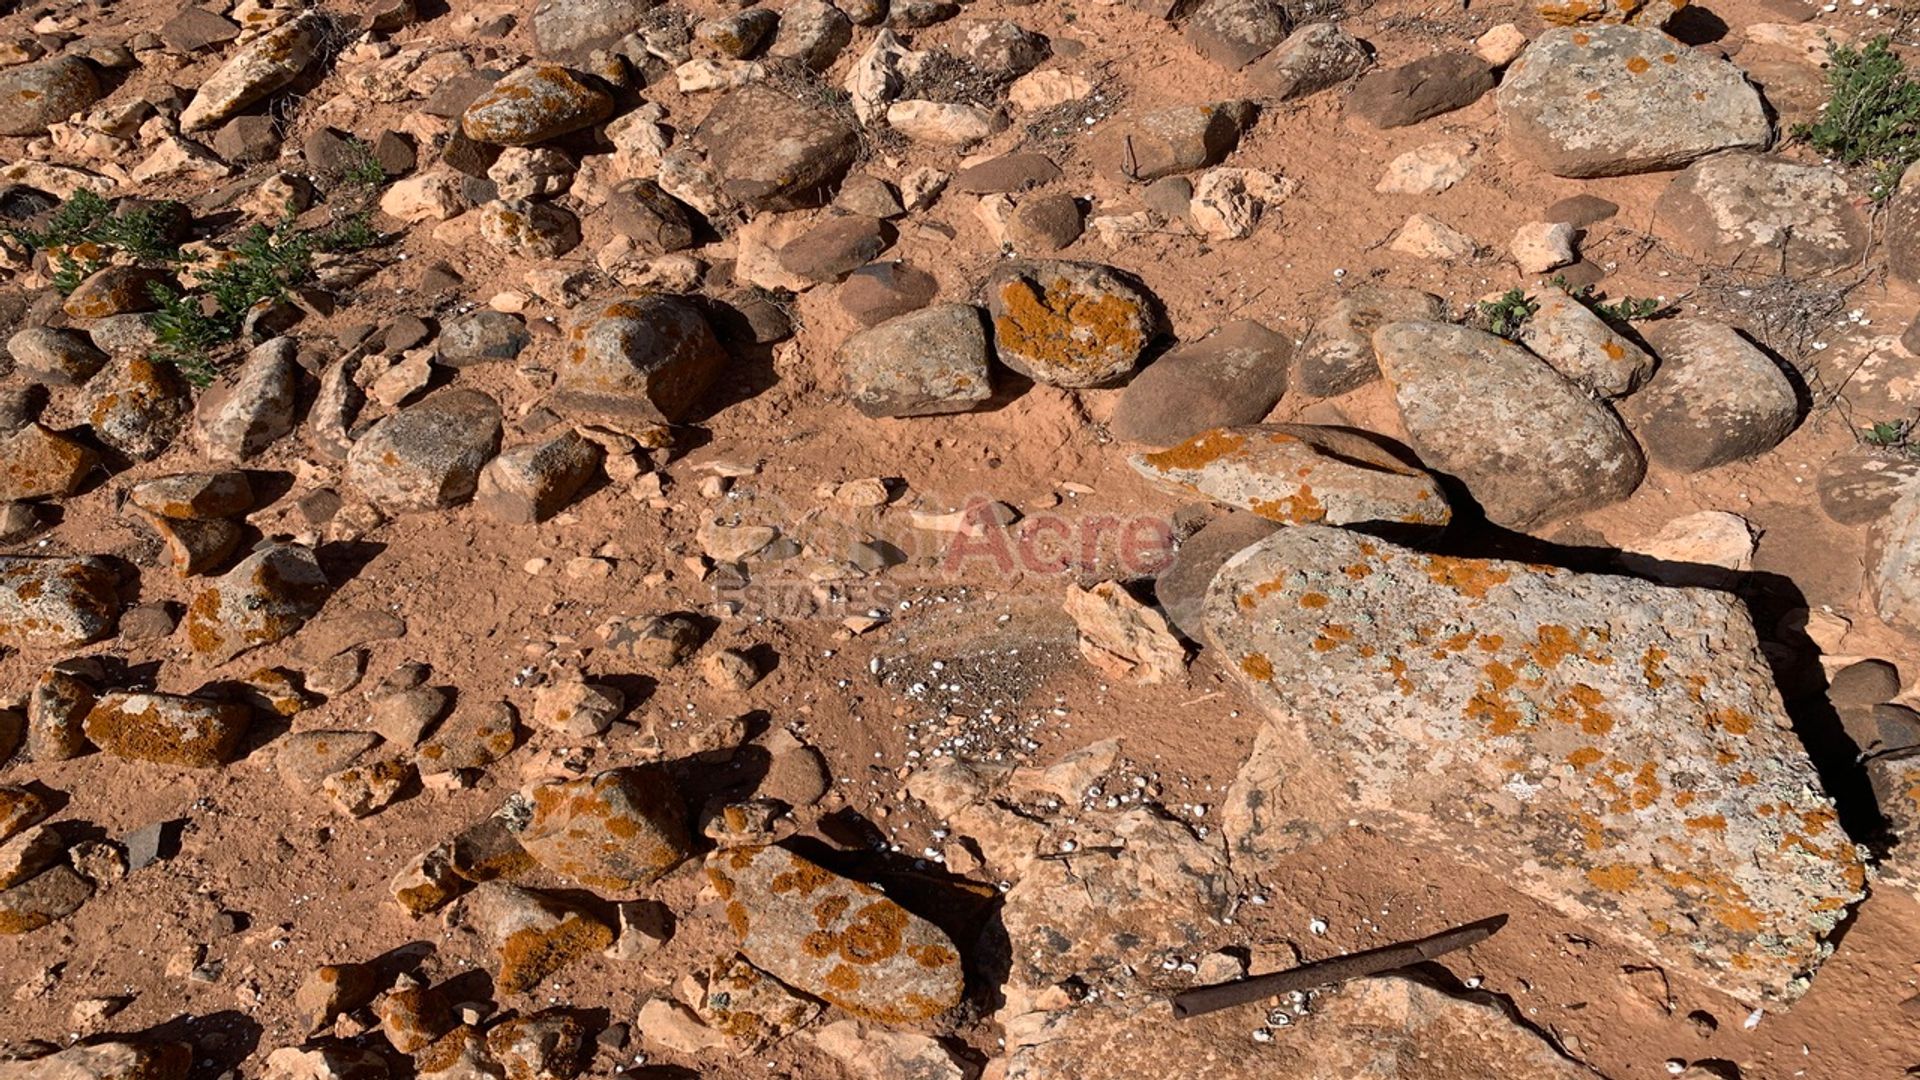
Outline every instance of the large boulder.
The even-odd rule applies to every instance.
[[[860,143],[858,132],[844,115],[823,104],[805,102],[765,85],[754,84],[730,92],[710,111],[694,133],[729,196],[754,209],[787,210],[823,204],[857,157]]]
[[[1770,451],[1793,430],[1798,416],[1798,400],[1792,383],[1771,358],[1728,325],[1701,319],[1680,319],[1649,325],[1644,333],[1662,360],[1653,380],[1623,405],[1623,414],[1649,455],[1656,463],[1690,473]]]
[[[1435,322],[1404,322],[1385,325],[1374,333],[1375,350],[1414,448],[1428,467],[1460,479],[1493,523],[1521,530],[1557,517],[1572,515],[1626,498],[1644,478],[1645,462],[1638,446],[1610,410],[1539,359],[1506,339],[1465,327]]]
[[[1691,165],[1671,182],[1655,206],[1658,224],[1683,249],[1714,265],[1732,265],[1738,263],[1761,265],[1796,278],[1853,265],[1865,254],[1870,232],[1844,177],[1827,166],[1799,164],[1752,153],[1730,153],[1711,156]]]
[[[1831,948],[1825,939],[1863,894],[1864,866],[1792,729],[1746,609],[1734,595],[1526,564],[1426,555],[1344,530],[1308,526],[1282,530],[1229,560],[1213,581],[1206,603],[1206,630],[1231,670],[1271,718],[1224,811],[1229,842],[1247,869],[1360,821],[1401,842],[1436,848],[1635,948],[1665,967],[1743,1000],[1792,1001]]]
[[[554,404],[565,409],[650,424],[680,422],[693,412],[727,365],[728,356],[704,316],[686,301],[667,296],[647,296],[591,306],[580,315],[567,332],[568,351],[559,366]]]
[[[1614,25],[1553,29],[1540,36],[1510,68],[1497,96],[1509,146],[1520,156],[1558,176],[1581,178],[1620,175],[1679,168],[1719,150],[1765,148],[1772,140],[1772,128],[1759,95],[1731,63],[1685,46],[1656,30]]]

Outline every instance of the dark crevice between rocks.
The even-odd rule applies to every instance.
[[[1532,1021],[1509,995],[1478,988],[1471,988],[1440,962],[1430,961],[1383,974],[1404,978],[1460,1000],[1498,1010],[1512,1024],[1537,1036],[1558,1054],[1568,1061],[1594,1071],[1596,1076],[1602,1075],[1592,1065],[1571,1052],[1552,1029]]]

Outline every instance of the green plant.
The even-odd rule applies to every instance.
[[[361,139],[348,136],[347,141],[349,161],[342,179],[369,192],[377,190],[385,184],[387,177],[371,146]]]
[[[1898,452],[1911,457],[1920,457],[1920,447],[1913,442],[1917,433],[1914,420],[1903,420],[1873,423],[1862,436],[1862,440],[1869,445]]]
[[[1477,306],[1478,319],[1489,332],[1510,339],[1517,337],[1526,323],[1539,309],[1539,305],[1521,289],[1515,287],[1494,301],[1481,301]]]
[[[14,228],[8,232],[19,243],[46,253],[53,268],[53,283],[63,293],[70,293],[88,276],[107,265],[116,252],[143,264],[172,264],[181,260],[180,248],[172,240],[172,222],[180,210],[177,204],[161,203],[115,213],[111,204],[94,192],[81,188],[50,215],[44,227],[37,230]]]
[[[1562,275],[1557,275],[1549,282],[1605,320],[1616,322],[1631,322],[1652,319],[1666,312],[1669,308],[1656,299],[1628,296],[1617,302],[1606,303],[1604,293],[1597,292],[1592,284],[1574,286]]]
[[[1845,45],[1830,45],[1828,83],[1831,97],[1817,122],[1797,126],[1794,134],[1844,164],[1870,166],[1875,173],[1874,198],[1878,201],[1890,196],[1902,172],[1920,158],[1920,80],[1891,48],[1891,37],[1883,35],[1870,40],[1863,49]]]

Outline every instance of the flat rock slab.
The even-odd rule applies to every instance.
[[[861,1018],[896,1024],[929,1019],[960,1003],[964,979],[960,955],[943,931],[909,912],[871,886],[841,877],[781,847],[761,847],[716,852],[707,859],[706,872],[726,904],[726,917],[747,959],[795,988],[821,998]]]
[[[1513,1021],[1494,1003],[1457,998],[1413,980],[1384,976],[1321,991],[1309,1012],[1263,1043],[1247,1037],[1257,1018],[1250,1010],[1230,1010],[1190,1020],[1175,1021],[1168,1005],[1158,1000],[1099,1001],[1065,1011],[1019,1017],[1009,1023],[1007,1080],[1046,1080],[1083,1074],[1087,1061],[1099,1061],[1102,1075],[1178,1080],[1330,1080],[1458,1080],[1469,1077],[1525,1077],[1529,1080],[1592,1080],[1593,1071],[1561,1055],[1543,1037]]]
[[[1305,425],[1253,425],[1212,430],[1164,451],[1135,455],[1130,461],[1138,472],[1162,486],[1243,509],[1280,524],[1363,524],[1443,526],[1451,520],[1451,509],[1435,477],[1400,460],[1366,437],[1343,429]]]
[[[1623,499],[1633,492],[1644,476],[1645,464],[1639,448],[1612,412],[1543,361],[1507,340],[1469,328],[1437,322],[1406,322],[1384,325],[1372,336],[1378,361],[1389,382],[1412,444],[1426,466],[1460,479],[1494,523],[1521,530],[1558,515],[1570,515]]]
[[[1261,767],[1262,746],[1228,798],[1228,840],[1237,852],[1256,858],[1367,820],[1403,842],[1437,847],[1707,985],[1745,1000],[1791,1001],[1806,990],[1805,977],[1832,949],[1824,939],[1863,893],[1864,867],[1794,736],[1745,608],[1730,594],[1524,564],[1425,555],[1343,530],[1301,526],[1281,531],[1231,559],[1215,578],[1204,609],[1208,634],[1271,720],[1265,751],[1294,754],[1300,769]]]
[[[1759,95],[1734,65],[1684,45],[1657,30],[1615,25],[1553,29],[1540,36],[1511,66],[1497,95],[1508,144],[1523,158],[1558,176],[1581,178],[1622,175],[1678,168],[1723,149],[1766,149],[1773,132]]]
[[[707,152],[725,193],[756,210],[787,210],[822,204],[859,155],[860,135],[837,111],[823,104],[807,103],[764,85],[750,85],[731,92],[716,104],[696,130],[695,139]]]

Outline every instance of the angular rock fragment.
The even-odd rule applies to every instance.
[[[1380,129],[1409,126],[1438,115],[1463,108],[1476,102],[1496,84],[1491,70],[1485,62],[1471,53],[1445,51],[1434,53],[1398,67],[1370,72],[1357,82],[1347,102],[1347,109]]]
[[[1645,462],[1638,446],[1612,413],[1550,367],[1507,340],[1466,327],[1430,322],[1401,322],[1383,326],[1373,334],[1377,357],[1390,384],[1413,447],[1428,467],[1460,479],[1494,523],[1521,530],[1557,515],[1569,515],[1623,499],[1633,492],[1645,474]]]
[[[823,203],[858,155],[859,134],[836,112],[824,106],[805,102],[760,83],[729,92],[707,115],[695,132],[695,139],[704,147],[727,195],[755,209],[790,210]]]
[[[62,498],[74,494],[99,464],[99,455],[85,445],[33,422],[0,441],[0,503],[49,498]]]
[[[1253,513],[1281,524],[1446,526],[1452,512],[1436,478],[1400,460],[1366,437],[1344,429],[1301,425],[1266,425],[1214,429],[1164,451],[1136,455],[1130,460],[1137,472],[1173,490],[1200,495]]]
[[[1517,153],[1554,175],[1579,178],[1622,175],[1682,167],[1718,150],[1766,148],[1773,136],[1760,96],[1733,64],[1684,46],[1659,31],[1629,26],[1551,29],[1539,37],[1509,68],[1498,95],[1507,141]]]
[[[997,357],[1002,363],[1042,384],[1073,388],[1095,387],[1116,381],[1133,370],[1158,328],[1158,319],[1147,297],[1110,269],[1101,265],[1052,261],[1041,261],[1002,268],[987,285],[988,306],[992,319]]]
[[[1305,527],[1283,530],[1231,559],[1214,580],[1205,606],[1208,634],[1270,718],[1270,729],[1229,798],[1226,829],[1240,866],[1337,832],[1353,818],[1372,823],[1398,842],[1434,846],[1709,986],[1745,999],[1793,1000],[1831,947],[1823,940],[1863,892],[1864,868],[1791,729],[1745,609],[1734,595],[1516,563],[1425,555],[1343,530]]]
[[[254,495],[247,474],[239,471],[173,474],[141,482],[129,490],[128,499],[133,505],[156,515],[176,519],[209,520],[239,516],[254,508]]]
[[[1116,678],[1125,677],[1146,685],[1184,678],[1188,652],[1171,631],[1164,617],[1132,596],[1117,582],[1107,581],[1085,590],[1069,583],[1064,608],[1076,626],[1079,651],[1089,663]]]
[[[698,1017],[710,1028],[724,1035],[736,1051],[749,1053],[805,1027],[819,1015],[823,1007],[818,1001],[799,995],[737,955],[718,960],[704,975],[702,991],[694,1006]]]
[[[355,963],[324,964],[308,973],[294,993],[293,1006],[308,1035],[331,1026],[336,1016],[364,1006],[372,1000],[378,989],[378,973],[372,966]]]
[[[60,861],[66,853],[67,845],[58,831],[43,825],[36,825],[5,841],[0,843],[0,890],[13,887]]]
[[[134,461],[148,461],[162,454],[184,427],[192,412],[192,396],[174,367],[136,355],[117,358],[84,387],[78,409],[100,443]]]
[[[274,743],[274,765],[284,781],[295,790],[309,793],[318,791],[326,778],[345,769],[382,742],[381,736],[370,732],[347,730],[309,730],[288,735]]]
[[[391,758],[350,766],[325,778],[320,789],[335,810],[345,816],[359,818],[371,816],[395,801],[416,776],[415,767],[406,761]]]
[[[28,327],[17,332],[6,340],[5,350],[20,371],[55,385],[81,385],[99,371],[109,358],[86,335],[74,330],[45,327]]]
[[[1791,382],[1774,361],[1730,326],[1702,319],[1676,319],[1648,325],[1645,335],[1662,360],[1659,370],[1647,386],[1623,405],[1622,412],[1653,461],[1681,471],[1696,472],[1765,452],[1777,445],[1792,431],[1798,419],[1798,400]]]
[[[941,304],[897,316],[848,338],[841,346],[839,360],[845,372],[845,390],[857,409],[874,418],[924,416],[967,411],[992,396],[986,329],[979,309],[967,304]]]
[[[26,649],[73,648],[111,635],[122,607],[118,573],[107,560],[96,557],[26,557],[0,556],[0,644]]]
[[[1538,308],[1521,329],[1520,342],[1566,378],[1602,397],[1618,398],[1636,391],[1654,371],[1654,357],[1614,329],[1583,303],[1564,293],[1556,291],[1537,298]]]
[[[0,843],[8,840],[52,814],[54,807],[48,799],[32,788],[15,786],[0,786]]]
[[[1246,75],[1266,96],[1279,101],[1295,100],[1331,89],[1365,72],[1373,63],[1373,53],[1363,42],[1331,23],[1315,23],[1300,27],[1270,52],[1246,69]]]
[[[594,476],[604,455],[599,446],[572,431],[555,438],[505,451],[493,460],[480,473],[475,501],[481,510],[509,524],[531,524],[546,520],[561,510]]]
[[[685,808],[670,777],[663,770],[623,767],[588,778],[546,784],[532,790],[533,817],[518,837],[521,847],[545,868],[566,876],[604,896],[619,899],[636,899],[638,891],[678,865],[692,853]]]
[[[469,886],[469,882],[455,873],[452,866],[450,845],[438,844],[412,859],[397,872],[388,885],[389,892],[404,911],[415,919],[437,910],[461,895]]]
[[[487,1031],[487,1045],[490,1056],[505,1070],[507,1080],[567,1080],[578,1075],[591,1058],[587,1042],[588,1028],[580,1014],[568,1008],[553,1008],[504,1020]]]
[[[238,546],[242,537],[242,528],[233,522],[222,519],[173,519],[134,508],[129,514],[140,520],[158,536],[166,546],[170,563],[177,574],[184,577],[207,573],[226,559]]]
[[[381,994],[373,1005],[373,1011],[380,1021],[381,1029],[395,1049],[405,1053],[417,1053],[448,1033],[455,1026],[452,1011],[445,994],[411,975],[403,975],[392,988]]]
[[[296,399],[300,370],[295,360],[296,342],[290,337],[280,337],[254,348],[240,367],[232,384],[203,397],[199,410],[200,436],[211,461],[237,465],[256,456],[294,428]]]
[[[355,442],[347,458],[346,478],[361,495],[385,511],[406,513],[448,508],[466,502],[476,491],[480,470],[498,451],[502,432],[500,408],[492,397],[475,389],[446,388],[379,421]]]
[[[86,716],[94,706],[97,696],[93,687],[77,674],[56,667],[43,674],[35,683],[28,697],[25,732],[28,757],[35,762],[53,762],[70,760],[84,753],[88,745],[82,726]]]
[[[306,13],[241,45],[226,62],[200,85],[193,99],[180,116],[181,131],[192,132],[210,128],[232,118],[247,107],[292,83],[318,55],[322,22],[318,14]]]
[[[63,56],[15,67],[0,74],[0,136],[38,136],[46,134],[50,125],[66,121],[74,114],[85,110],[103,96],[104,89],[93,65],[78,55]]]
[[[1445,303],[1437,296],[1419,290],[1360,285],[1347,292],[1314,324],[1299,352],[1291,386],[1316,397],[1332,397],[1351,391],[1380,377],[1380,369],[1373,350],[1372,335],[1380,326],[1401,321],[1439,321],[1444,317]]]
[[[192,650],[210,663],[221,664],[255,648],[272,644],[292,635],[319,612],[329,592],[330,585],[311,548],[297,544],[271,544],[253,553],[194,597],[187,610],[184,624]]]
[[[500,956],[495,985],[502,994],[525,994],[570,963],[606,948],[613,940],[613,930],[591,914],[555,897],[496,881],[477,885],[463,903],[466,921],[480,931]]]
[[[718,851],[707,859],[707,874],[726,904],[727,920],[748,960],[791,986],[830,1002],[859,1017],[890,1023],[912,1022],[933,1017],[958,1004],[964,987],[960,956],[945,934],[867,885],[845,879],[780,847]]]
[[[1150,113],[1114,132],[1094,151],[1106,170],[1128,182],[1145,182],[1218,164],[1237,144],[1249,114],[1245,102],[1222,102],[1186,105]]]
[[[193,697],[155,693],[110,692],[100,697],[83,722],[86,736],[105,753],[130,760],[203,769],[216,768],[227,763],[251,724],[252,714],[248,706]]]
[[[1194,49],[1207,59],[1226,69],[1238,70],[1283,42],[1290,28],[1290,19],[1283,5],[1273,0],[1204,0],[1188,18],[1183,32]]]
[[[23,883],[0,892],[0,935],[15,935],[29,933],[72,914],[93,895],[93,885],[67,865],[57,865]]]
[[[593,306],[568,330],[569,351],[559,367],[554,403],[558,407],[646,423],[680,422],[690,415],[727,365],[727,354],[704,317],[687,302],[670,297],[650,296]]]
[[[1123,440],[1168,447],[1214,428],[1254,423],[1264,418],[1280,400],[1287,386],[1293,348],[1290,340],[1252,320],[1242,320],[1225,325],[1201,340],[1178,345],[1139,372],[1124,389],[1109,426]]]
[[[433,775],[452,771],[484,768],[509,753],[519,744],[518,714],[509,703],[497,702],[462,705],[440,727],[432,739],[420,747],[418,764],[422,775]]]

